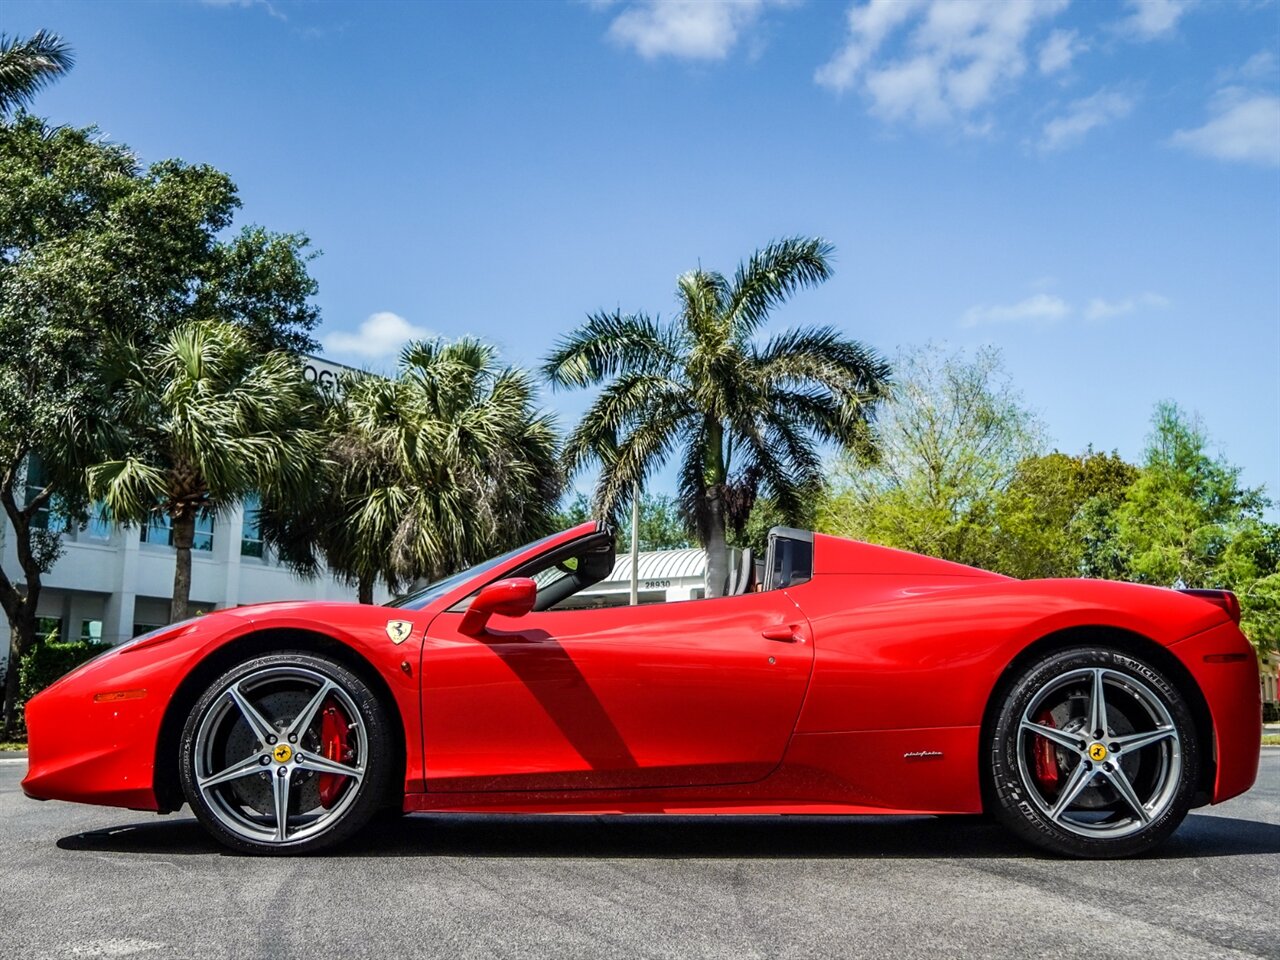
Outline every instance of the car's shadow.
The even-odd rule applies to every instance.
[[[325,856],[344,857],[533,857],[537,858],[786,859],[1040,858],[1045,856],[994,824],[977,817],[839,817],[817,816],[749,817],[606,817],[434,815],[384,819]],[[178,855],[229,854],[191,818],[168,818],[79,833],[60,839],[57,845],[63,850]],[[1218,816],[1191,815],[1170,841],[1150,856],[1155,859],[1181,859],[1280,853],[1280,825]]]

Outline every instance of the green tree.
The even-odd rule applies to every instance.
[[[1128,557],[1128,576],[1142,582],[1168,585],[1180,580],[1192,586],[1209,586],[1224,562],[1235,557],[1234,547],[1241,536],[1253,540],[1267,502],[1261,488],[1245,488],[1240,485],[1240,469],[1208,453],[1208,438],[1201,423],[1168,401],[1157,406],[1139,480],[1132,487],[1120,512],[1119,538]]]
[[[995,502],[1016,476],[1018,465],[1041,448],[1039,423],[1010,384],[997,351],[985,348],[970,361],[962,353],[948,356],[933,346],[904,354],[896,364],[901,381],[875,423],[880,439],[876,458],[856,451],[837,462],[829,493],[819,509],[818,526],[824,531],[975,565],[992,565]]]
[[[0,499],[9,523],[19,570],[0,570],[0,596],[12,633],[3,713],[6,736],[15,730],[21,661],[38,642],[36,619],[44,575],[61,554],[60,525],[85,519],[84,467],[95,455],[95,440],[108,413],[99,403],[97,360],[109,331],[141,336],[147,325],[146,304],[158,289],[157,270],[139,270],[144,250],[161,263],[180,257],[191,247],[191,234],[219,229],[225,224],[218,189],[205,189],[206,204],[181,204],[178,197],[193,184],[161,178],[145,181],[128,149],[103,141],[93,129],[50,128],[36,118],[23,116],[0,124]],[[174,208],[183,208],[190,218],[180,223]]]
[[[642,493],[639,514],[639,550],[646,551],[684,549],[693,546],[679,503],[675,498],[667,495]],[[595,518],[590,499],[585,493],[578,493],[556,517],[555,525],[563,530]],[[616,520],[617,546],[619,553],[630,550],[631,525],[629,516]]]
[[[1174,403],[1161,403],[1156,410],[1140,476],[1129,488],[1117,515],[1117,544],[1126,561],[1126,576],[1135,581],[1168,586],[1180,582],[1188,586],[1233,589],[1241,599],[1244,628],[1259,649],[1276,643],[1280,605],[1280,528],[1263,520],[1268,501],[1262,488],[1247,488],[1240,484],[1241,469],[1220,456],[1210,456],[1208,437],[1199,419],[1189,416]]]
[[[224,240],[238,202],[231,179],[209,167],[166,161],[144,170],[126,147],[106,141],[94,128],[51,127],[38,118],[23,115],[0,123],[0,501],[8,518],[19,570],[0,570],[0,599],[11,628],[10,667],[5,692],[5,729],[13,731],[21,659],[38,641],[34,624],[43,576],[57,559],[61,544],[56,532],[58,522],[75,523],[85,518],[85,466],[103,455],[95,446],[114,412],[103,408],[99,363],[103,344],[115,336],[147,346],[184,321],[218,318],[242,325],[261,348],[314,346],[309,334],[319,317],[309,301],[315,286],[306,273],[307,238],[296,234],[271,234],[254,227]]]
[[[769,531],[776,526],[789,526],[807,530],[817,527],[817,513],[825,494],[809,502],[799,514],[784,515],[769,497],[759,497],[753,503],[740,529],[731,530],[729,538],[730,545],[739,549],[750,548],[761,558],[766,547]]]
[[[331,572],[357,585],[360,602],[372,603],[374,585],[380,578],[395,593],[415,581],[436,579],[552,530],[561,486],[556,428],[551,418],[533,409],[534,386],[527,372],[498,366],[493,348],[474,339],[434,341],[411,344],[402,353],[398,375],[391,379],[370,375],[343,378],[341,399],[327,412],[328,447],[324,464],[316,473],[306,510],[267,496],[260,515],[265,538],[294,570],[313,576],[324,562]]]
[[[170,621],[187,619],[191,582],[191,556],[198,517],[224,513],[255,492],[298,503],[322,444],[322,436],[312,426],[318,403],[315,390],[304,381],[297,357],[282,350],[262,352],[249,333],[236,325],[209,322],[184,324],[155,346],[145,349],[132,342],[116,341],[106,359],[105,389],[118,417],[109,445],[120,449],[118,457],[94,465],[88,470],[89,492],[102,500],[112,518],[123,523],[147,523],[157,515],[169,518],[176,561]]]
[[[674,321],[664,324],[644,314],[599,313],[589,316],[584,326],[559,342],[543,367],[553,387],[604,387],[566,443],[565,462],[570,474],[595,461],[602,466],[593,501],[598,515],[616,516],[653,471],[679,451],[679,499],[697,539],[706,548],[708,595],[722,595],[728,576],[727,535],[745,523],[758,492],[766,493],[784,516],[800,516],[820,491],[823,478],[818,446],[826,442],[870,450],[875,440],[868,421],[889,385],[889,366],[872,351],[829,327],[808,327],[786,332],[761,343],[758,336],[771,311],[799,290],[819,284],[830,275],[832,246],[819,239],[790,238],[771,244],[740,265],[732,278],[699,268],[677,279],[679,312]]]
[[[28,104],[42,87],[69,71],[75,62],[71,47],[57,35],[43,29],[26,39],[0,34],[0,118]]]
[[[1116,513],[1139,470],[1115,453],[1097,453],[1091,449],[1077,456],[1056,452],[1019,461],[1009,484],[995,496],[994,513],[994,570],[1019,578],[1075,577],[1082,576],[1115,578],[1123,574],[1123,563],[1115,547]]]

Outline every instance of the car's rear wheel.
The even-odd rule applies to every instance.
[[[357,832],[384,803],[391,762],[386,711],[365,682],[339,662],[309,653],[291,652],[261,656],[230,669],[210,685],[192,708],[183,732],[179,769],[183,792],[200,822],[221,842],[244,853],[310,853],[337,843]]]
[[[1004,693],[989,748],[996,817],[1020,836],[1055,853],[1088,858],[1126,857],[1150,850],[1174,832],[1190,808],[1197,784],[1200,758],[1194,722],[1185,697],[1171,680],[1152,664],[1119,649],[1093,646],[1054,651],[1026,667]]]

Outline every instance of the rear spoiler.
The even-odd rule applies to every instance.
[[[1241,610],[1239,601],[1236,595],[1229,590],[1209,589],[1179,589],[1178,592],[1210,602],[1224,610],[1232,621],[1238,625],[1241,619]]]

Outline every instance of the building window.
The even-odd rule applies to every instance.
[[[112,530],[112,524],[105,503],[95,500],[91,506],[87,524],[85,528],[85,534],[88,538],[96,540],[106,540],[110,538]]]
[[[167,546],[173,546],[172,521],[167,514],[153,513],[147,524],[143,525],[141,535],[141,542]],[[212,551],[214,522],[212,513],[208,511],[201,511],[196,520],[192,549],[199,551]]]
[[[24,497],[24,503],[28,503],[45,489],[48,481],[47,474],[38,455],[32,453],[27,457]],[[49,500],[34,513],[31,522],[32,528],[56,533],[65,530],[65,520],[51,509]]]
[[[62,619],[55,617],[37,617],[36,633],[45,643],[56,643],[62,641]]]
[[[264,546],[259,515],[260,509],[260,498],[254,493],[244,500],[244,515],[242,527],[241,555],[259,558],[264,558]]]
[[[101,620],[83,620],[80,640],[84,642],[90,642],[97,643],[102,641],[102,630],[103,624]]]

